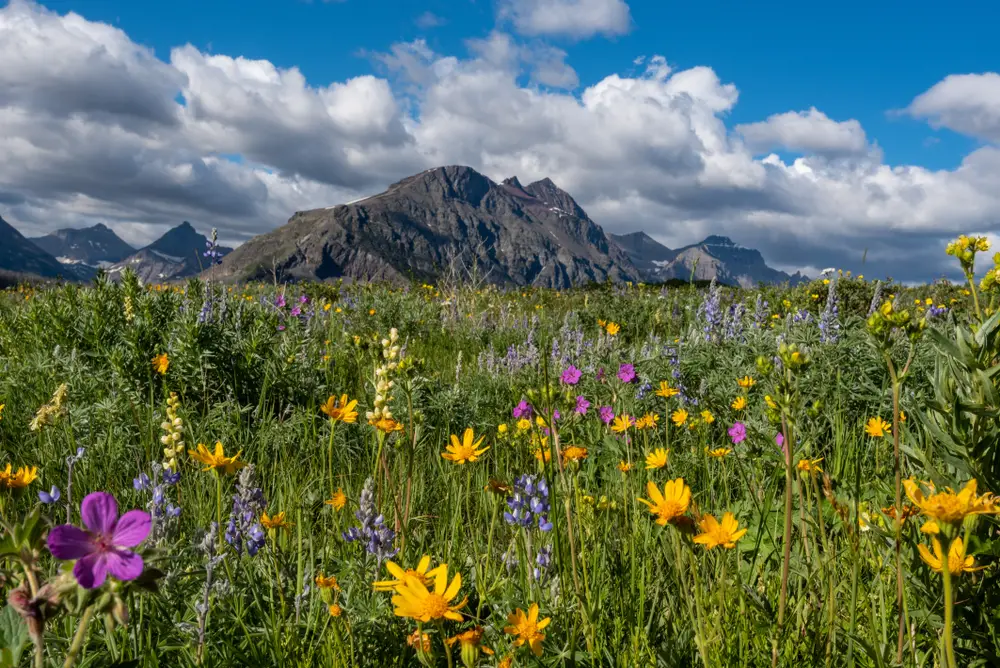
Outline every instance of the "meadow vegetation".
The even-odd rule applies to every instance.
[[[839,273],[796,287],[597,286],[569,291],[417,285],[407,287],[338,284],[141,286],[133,275],[89,285],[10,289],[0,294],[0,580],[7,605],[0,613],[0,666],[894,666],[986,666],[1000,657],[999,502],[1000,474],[998,269],[974,279],[975,254],[988,249],[984,239],[962,237],[949,247],[968,283],[907,287]]]

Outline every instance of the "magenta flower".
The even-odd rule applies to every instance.
[[[512,413],[513,418],[517,419],[524,418],[529,418],[533,415],[533,410],[530,404],[528,404],[525,400],[521,400],[513,410]]]
[[[735,422],[728,430],[728,434],[731,438],[733,445],[738,444],[745,440],[747,435],[746,428],[744,424],[740,422]]]
[[[631,364],[622,364],[619,369],[617,376],[620,381],[627,384],[632,382],[636,377],[634,366]]]
[[[575,412],[581,415],[585,415],[587,412],[591,404],[583,395],[576,396]]]
[[[599,410],[599,414],[601,419],[606,425],[611,423],[615,416],[612,406],[602,406]]]
[[[576,385],[581,380],[582,372],[571,364],[561,375],[561,380],[564,384],[572,386]]]
[[[73,569],[74,576],[79,584],[86,589],[96,589],[104,583],[108,574],[122,581],[134,580],[143,573],[144,563],[142,557],[129,549],[138,546],[149,534],[151,527],[151,517],[146,511],[131,510],[119,517],[116,499],[108,492],[94,492],[85,497],[81,505],[81,515],[85,530],[70,524],[55,526],[48,534],[48,547],[54,557],[61,560],[76,560]]]
[[[782,432],[778,432],[775,438],[776,445],[777,445],[781,448],[782,452],[787,459],[788,453],[784,443],[784,437]]]
[[[605,371],[603,367],[599,368],[595,376],[595,378],[598,382],[602,382],[603,383],[605,379]]]

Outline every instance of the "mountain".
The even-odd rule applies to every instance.
[[[143,283],[167,281],[193,276],[209,266],[209,259],[204,257],[204,253],[207,248],[208,240],[205,236],[197,232],[189,222],[185,221],[180,225],[174,227],[153,243],[107,268],[108,275],[116,278],[128,266],[136,272]],[[230,253],[233,249],[219,246],[218,250],[224,255]]]
[[[278,279],[283,280],[321,280],[342,277],[352,280],[435,281],[455,273],[458,279],[473,271],[490,283],[562,288],[591,282],[637,280],[638,272],[622,249],[610,241],[601,228],[591,220],[573,198],[547,179],[524,186],[514,176],[498,184],[467,166],[450,166],[431,169],[393,184],[381,194],[348,204],[296,213],[286,225],[247,242],[225,258],[218,272],[230,280]]]
[[[92,227],[83,229],[62,229],[46,236],[30,239],[38,246],[64,264],[83,264],[92,267],[103,266],[103,263],[112,263],[120,261],[134,253],[135,249],[122,240],[110,229],[101,223]]]
[[[12,226],[0,217],[0,269],[21,274],[29,274],[37,277],[54,278],[62,277],[71,280],[77,280],[86,277],[74,267],[63,265],[54,257],[25,237]]]
[[[748,288],[760,283],[781,283],[788,282],[794,285],[809,280],[800,273],[791,275],[768,266],[759,251],[737,245],[727,237],[713,235],[698,243],[675,250],[669,249],[642,232],[623,235],[612,235],[614,242],[620,245],[640,271],[645,281],[660,282],[672,279],[690,280],[693,271],[695,280],[715,280],[720,283]]]

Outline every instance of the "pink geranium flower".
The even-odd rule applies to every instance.
[[[86,589],[94,589],[101,586],[109,574],[118,580],[127,581],[137,579],[143,571],[144,562],[141,556],[129,549],[138,546],[149,534],[151,527],[151,517],[146,511],[131,510],[119,517],[116,499],[108,492],[94,492],[85,497],[81,505],[81,517],[86,530],[70,524],[55,526],[48,535],[48,547],[53,556],[61,560],[76,560],[73,569],[74,576],[79,584]]]

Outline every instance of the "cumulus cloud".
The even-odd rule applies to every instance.
[[[806,112],[789,112],[772,115],[764,121],[740,125],[735,128],[744,138],[749,148],[756,153],[764,153],[775,150],[784,149],[795,152],[810,153],[832,156],[864,153],[868,147],[865,133],[858,120],[834,121],[815,107]]]
[[[534,36],[548,35],[563,36],[579,39],[587,38],[599,34],[613,36],[627,33],[632,25],[629,7],[624,0],[500,0],[500,18],[511,20],[516,29],[522,34]]]
[[[916,118],[927,119],[934,127],[942,127],[991,142],[1000,143],[1000,74],[992,71],[980,74],[950,75],[913,100],[906,111]]]
[[[982,146],[950,171],[884,163],[856,120],[834,121],[818,110],[789,112],[730,130],[724,120],[739,102],[739,89],[706,66],[676,70],[660,55],[624,64],[633,74],[611,73],[583,88],[563,51],[534,38],[521,39],[499,30],[467,43],[467,55],[437,54],[423,41],[397,45],[374,57],[390,77],[364,75],[336,82],[308,82],[299,70],[232,55],[209,55],[189,45],[176,47],[165,62],[131,41],[123,31],[71,14],[61,15],[17,1],[0,11],[0,215],[31,235],[63,227],[108,222],[133,243],[140,243],[185,219],[202,228],[217,226],[223,239],[234,243],[282,224],[294,211],[331,205],[378,192],[393,181],[436,164],[467,164],[498,180],[515,174],[525,181],[548,177],[575,196],[596,221],[613,233],[643,229],[673,247],[719,233],[761,250],[768,261],[787,269],[836,266],[908,280],[927,279],[949,267],[941,251],[944,239],[959,232],[998,233],[1000,146]],[[950,77],[915,99],[909,113],[988,140],[995,135],[1000,106],[987,90],[998,74],[979,75],[983,90],[963,94]],[[805,154],[793,161],[758,153],[775,147]],[[100,95],[87,87],[113,86]]]

